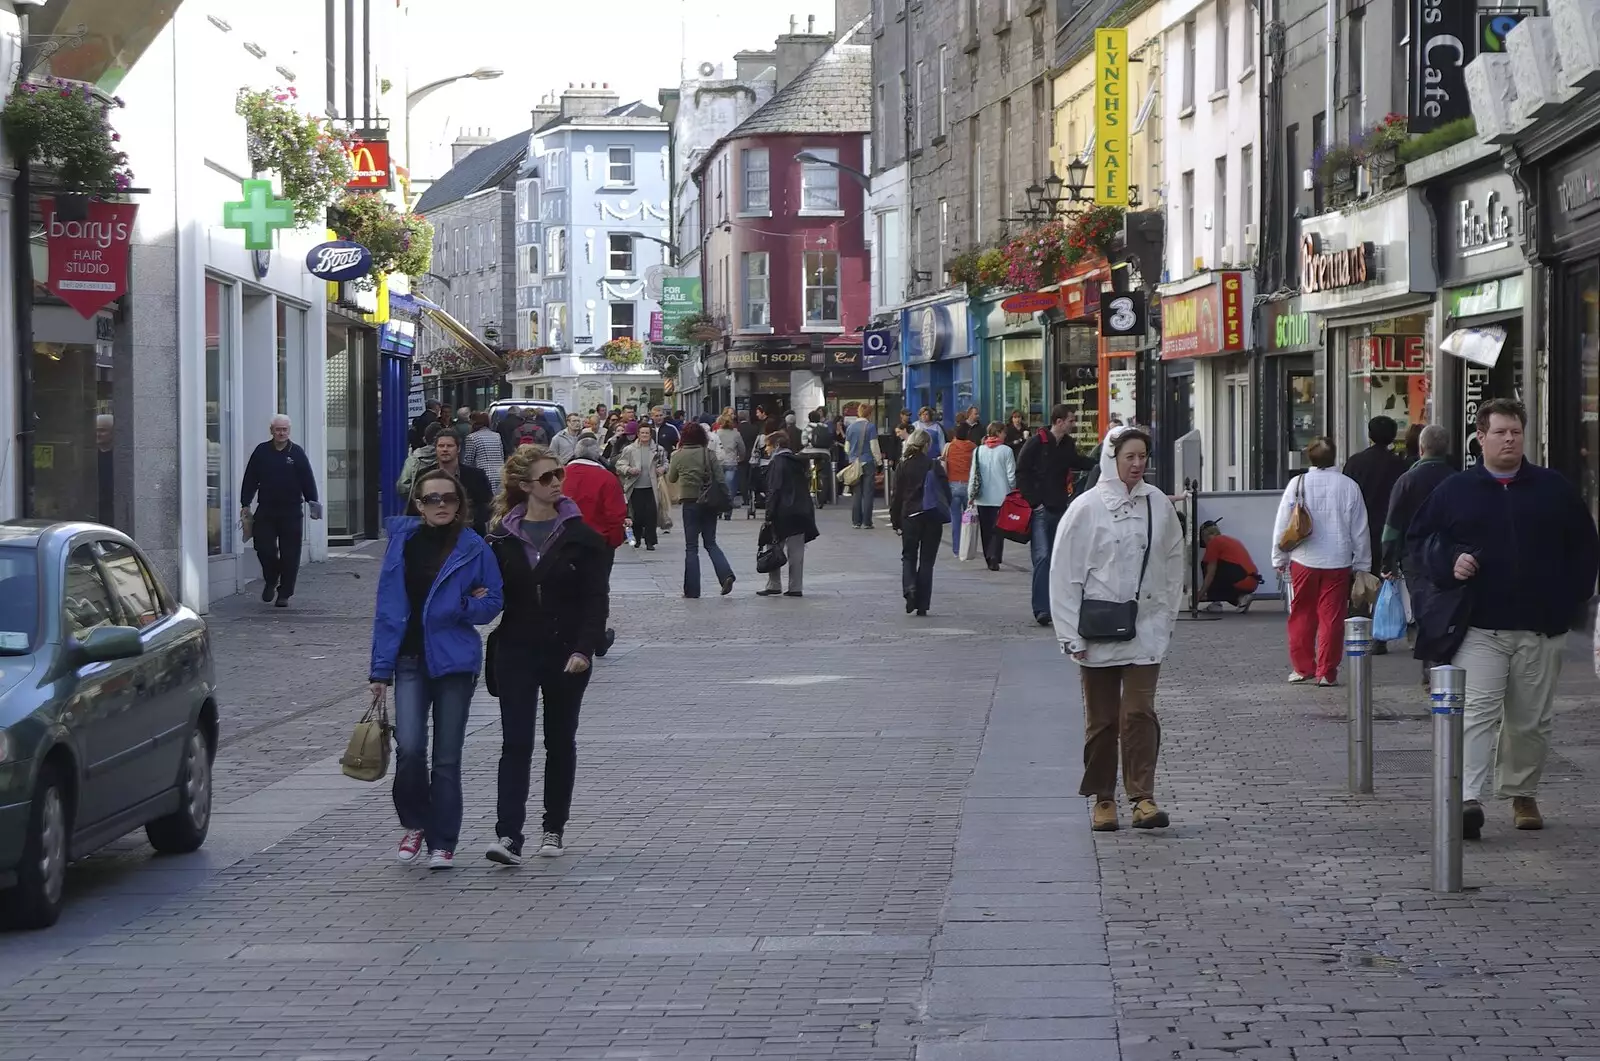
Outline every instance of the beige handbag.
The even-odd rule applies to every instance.
[[[390,762],[393,728],[387,711],[387,696],[371,705],[356,725],[341,761],[342,772],[353,779],[370,782],[382,780],[387,774]]]
[[[838,476],[840,482],[847,486],[853,486],[862,478],[864,467],[861,461],[857,459],[852,461],[839,471]]]

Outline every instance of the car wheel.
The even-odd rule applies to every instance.
[[[17,883],[4,897],[7,924],[20,928],[44,928],[55,924],[60,914],[69,844],[70,818],[68,801],[55,764],[47,763],[41,767],[32,797],[21,862],[17,868]]]
[[[207,837],[212,809],[212,750],[204,730],[197,724],[187,739],[177,784],[180,800],[179,808],[173,813],[146,825],[147,838],[156,851],[164,853],[187,853],[199,849]]]

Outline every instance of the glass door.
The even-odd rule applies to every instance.
[[[1571,269],[1567,275],[1567,326],[1579,352],[1579,454],[1581,461],[1577,468],[1580,489],[1592,515],[1600,519],[1600,414],[1600,264],[1590,261]],[[1553,460],[1558,466],[1564,462]]]
[[[1246,482],[1246,454],[1248,450],[1248,434],[1250,425],[1248,376],[1243,374],[1224,377],[1224,403],[1225,407],[1223,451],[1219,469],[1219,487],[1230,492],[1241,490]]]

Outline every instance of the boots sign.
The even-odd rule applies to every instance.
[[[136,204],[114,203],[90,200],[84,219],[64,222],[58,215],[54,198],[40,198],[39,205],[44,224],[49,262],[47,285],[50,291],[87,320],[128,291],[129,246],[138,208]]]

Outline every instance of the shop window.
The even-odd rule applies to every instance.
[[[1048,411],[1044,369],[1043,340],[1041,336],[1011,337],[988,340],[991,367],[995,367],[994,394],[998,396],[997,408],[1004,410],[1007,417],[1012,410],[1021,411],[1029,425],[1043,425]]]
[[[109,343],[39,341],[33,344],[33,421],[36,427],[22,459],[32,461],[33,493],[25,501],[25,514],[34,518],[85,520],[114,525],[117,487],[114,466],[116,434],[112,411],[112,361]]]
[[[1430,411],[1429,390],[1434,358],[1425,337],[1429,318],[1423,314],[1378,322],[1371,325],[1341,330],[1348,374],[1345,450],[1353,452],[1367,446],[1367,421],[1378,416],[1389,416],[1398,425],[1396,452],[1403,452],[1403,439],[1411,423],[1427,423]]]
[[[231,498],[233,488],[226,443],[232,436],[231,375],[233,353],[231,342],[233,288],[208,277],[205,287],[206,336],[205,369],[207,467],[206,476],[207,538],[208,556],[221,556],[232,552],[234,519]]]
[[[831,252],[806,252],[803,257],[803,272],[805,319],[807,325],[840,323],[838,268],[838,254]]]

